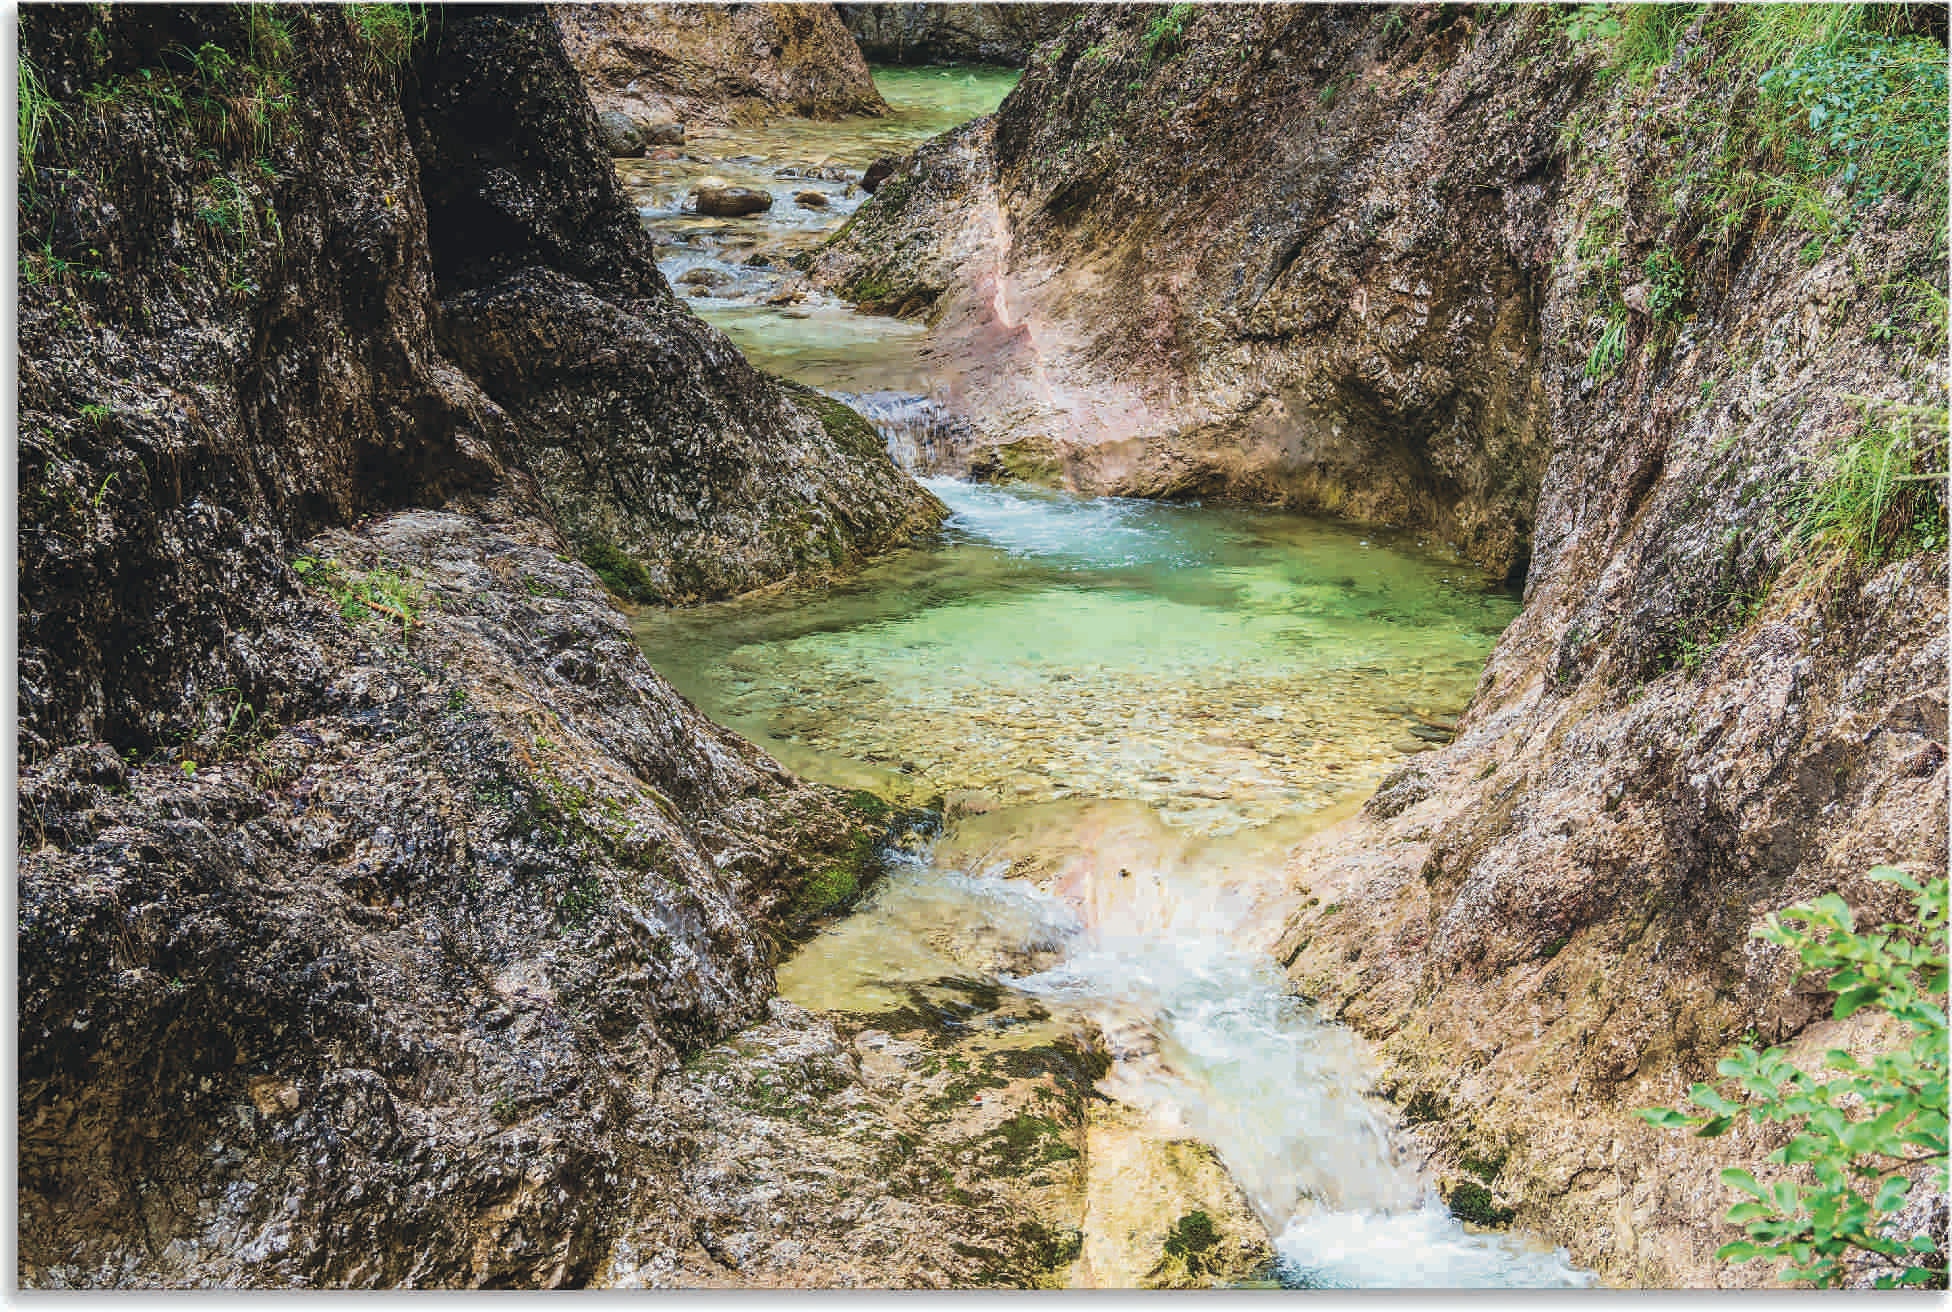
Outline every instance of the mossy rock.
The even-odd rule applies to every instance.
[[[665,598],[646,566],[611,543],[599,540],[584,543],[579,550],[579,559],[596,573],[608,590],[618,597],[640,604],[661,602]]]
[[[795,402],[818,419],[829,439],[842,451],[862,459],[887,459],[886,444],[870,422],[847,405],[812,388],[789,380],[779,379],[779,383]]]
[[[1498,1206],[1492,1193],[1487,1187],[1472,1181],[1464,1181],[1453,1186],[1443,1195],[1445,1203],[1458,1219],[1471,1224],[1489,1228],[1505,1228],[1511,1224],[1515,1216],[1515,1209]]]
[[[858,871],[842,866],[834,866],[817,872],[806,881],[795,904],[796,911],[807,916],[827,915],[843,909],[858,897],[861,887],[861,879]]]

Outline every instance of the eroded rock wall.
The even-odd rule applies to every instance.
[[[1876,862],[1937,871],[1946,856],[1946,561],[1941,547],[1865,562],[1800,537],[1801,501],[1841,444],[1888,417],[1881,403],[1945,404],[1942,312],[1906,286],[1945,287],[1930,207],[1894,192],[1855,199],[1819,176],[1813,219],[1739,196],[1783,165],[1723,145],[1758,113],[1754,72],[1730,72],[1731,10],[1694,10],[1665,62],[1624,77],[1544,10],[1217,6],[1190,13],[1176,32],[1158,10],[1090,10],[993,116],[918,150],[813,265],[815,276],[884,308],[930,318],[937,338],[978,361],[960,399],[994,444],[993,469],[1151,495],[1222,494],[1418,528],[1494,575],[1524,580],[1526,605],[1496,650],[1453,745],[1405,764],[1360,815],[1297,852],[1291,870],[1307,902],[1282,947],[1296,985],[1381,1044],[1389,1089],[1432,1146],[1448,1182],[1480,1185],[1613,1281],[1651,1285],[1767,1282],[1769,1272],[1714,1261],[1730,1196],[1715,1168],[1760,1164],[1773,1144],[1737,1134],[1711,1144],[1650,1130],[1630,1109],[1673,1101],[1747,1031],[1813,1051],[1879,1039],[1829,1022],[1824,996],[1790,987],[1791,962],[1748,937],[1761,914],[1836,888],[1870,921],[1903,914],[1903,896],[1862,876]]]
[[[1415,26],[1384,34],[1382,14],[1351,6],[1221,6],[1174,14],[1121,7],[1091,8],[1035,59],[991,123],[973,124],[917,153],[813,265],[820,282],[888,308],[929,317],[939,339],[972,361],[962,396],[1008,466],[1055,465],[1069,482],[1091,490],[1148,495],[1220,495],[1432,530],[1488,572],[1522,572],[1527,524],[1545,459],[1536,375],[1539,279],[1550,252],[1536,242],[1554,198],[1555,125],[1579,90],[1577,79],[1528,83],[1524,105],[1495,61],[1463,59],[1463,30],[1422,15]]]
[[[404,7],[46,7],[22,15],[22,64],[37,78],[38,132],[21,189],[18,1013],[19,1277],[26,1286],[579,1285],[595,1278],[633,1200],[688,1188],[644,1146],[661,1072],[763,1014],[779,943],[807,925],[807,876],[867,863],[877,828],[834,791],[806,785],[701,715],[650,670],[600,578],[577,559],[580,506],[643,526],[642,558],[598,558],[624,586],[715,534],[765,535],[783,498],[832,498],[836,470],[859,538],[819,538],[820,569],[883,537],[863,485],[927,519],[927,496],[826,435],[826,424],[673,304],[591,139],[591,115],[542,10],[438,11],[419,42],[384,24]],[[500,354],[469,296],[555,317],[559,356]],[[571,364],[608,391],[580,419],[578,467],[562,470],[543,382],[569,393]],[[694,463],[689,498],[652,503],[634,490],[660,440]],[[792,573],[807,556],[761,548],[716,566],[712,587],[735,590]],[[496,139],[472,138],[443,116],[476,111],[488,77],[526,112],[495,118]],[[738,497],[785,460],[798,481],[756,510]]]
[[[562,4],[550,6],[566,46],[599,111],[617,111],[640,121],[751,122],[784,113],[823,119],[887,112],[858,47],[831,4],[659,4]]]
[[[899,64],[978,63],[1023,67],[1040,45],[1058,36],[1077,16],[1080,6],[1072,4],[1013,4],[947,3],[890,4],[877,3],[834,5],[864,55],[874,61]]]
[[[782,578],[839,569],[932,527],[946,513],[838,408],[757,373],[728,341],[673,297],[656,266],[651,243],[596,140],[593,114],[553,28],[536,10],[449,9],[444,28],[421,62],[412,119],[427,192],[441,344],[517,422],[522,458],[578,554],[604,568],[621,556],[643,566],[620,585],[635,600],[682,601],[724,597]]]

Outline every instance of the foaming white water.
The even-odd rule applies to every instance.
[[[1010,982],[1024,993],[1075,1007],[1100,1023],[1115,1061],[1104,1087],[1108,1093],[1145,1112],[1161,1132],[1189,1135],[1212,1145],[1275,1235],[1283,1283],[1316,1287],[1580,1287],[1592,1281],[1563,1255],[1511,1235],[1471,1233],[1449,1213],[1417,1170],[1396,1150],[1382,1106],[1365,1092],[1375,1074],[1366,1050],[1349,1030],[1322,1021],[1289,993],[1266,950],[1265,926],[1279,923],[1279,910],[1248,883],[1203,882],[1196,872],[1073,871],[1057,879],[1054,898],[1077,912],[1081,927],[1067,938],[1061,964]]]
[[[1005,486],[973,484],[943,477],[920,480],[952,510],[949,526],[1015,555],[1038,558],[1063,568],[1103,569],[1156,564],[1196,564],[1208,554],[1201,543],[1176,527],[1155,503],[1129,498],[1086,498],[1014,484]]]
[[[1283,1282],[1310,1288],[1574,1288],[1590,1286],[1593,1277],[1570,1264],[1562,1250],[1543,1251],[1514,1236],[1468,1233],[1434,1197],[1416,1209],[1390,1213],[1346,1211],[1320,1213],[1294,1219],[1276,1239]]]

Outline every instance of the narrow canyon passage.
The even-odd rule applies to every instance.
[[[1113,1283],[1118,1183],[1112,1178],[1120,1135],[1209,1145],[1275,1243],[1270,1279],[1300,1287],[1585,1285],[1589,1278],[1543,1244],[1454,1219],[1393,1129],[1362,1042],[1289,995],[1270,949],[1292,907],[1281,866],[1292,843],[1358,804],[1394,764],[1447,737],[1517,599],[1407,541],[1265,510],[1082,497],[1022,484],[990,486],[957,478],[955,420],[935,406],[948,364],[923,355],[919,329],[794,285],[786,260],[839,225],[861,197],[822,175],[993,104],[1011,75],[955,68],[880,72],[892,119],[721,131],[674,160],[621,163],[670,279],[762,366],[852,401],[953,513],[938,541],[878,563],[840,585],[638,615],[635,631],[653,665],[706,711],[805,777],[947,810],[942,833],[912,836],[870,895],[781,966],[782,997],[862,1026],[916,1003],[954,1013],[979,1046],[1008,1051],[1088,1032],[1111,1056],[1098,1090],[1128,1121],[1087,1148],[1082,1248],[1073,1283]],[[746,219],[713,219],[686,212],[695,186],[767,189],[773,208]],[[809,206],[792,198],[811,187],[827,199]]]

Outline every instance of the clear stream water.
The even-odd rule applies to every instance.
[[[928,478],[953,515],[935,543],[886,558],[839,585],[638,616],[638,637],[655,666],[700,706],[805,776],[903,799],[946,798],[951,819],[941,838],[900,862],[863,905],[781,966],[781,993],[817,1010],[880,1011],[944,977],[1004,983],[1056,1015],[1088,1017],[1105,1033],[1115,1061],[1102,1087],[1165,1133],[1211,1144],[1276,1236],[1282,1283],[1304,1287],[1578,1286],[1590,1278],[1526,1236],[1475,1232],[1453,1219],[1392,1137],[1389,1111],[1365,1092],[1374,1072],[1362,1043],[1291,997],[1269,951],[1290,903],[1281,864],[1295,840],[1360,803],[1387,769],[1427,744],[1465,703],[1515,600],[1414,545],[1277,512],[1107,499]],[[693,304],[767,368],[827,390],[927,395],[932,382],[917,330],[817,297],[769,306],[782,277],[775,256],[818,239],[857,204],[844,172],[995,106],[1015,76],[990,69],[878,70],[893,117],[836,124],[794,122],[694,139],[684,159],[622,165],[675,284],[699,267],[719,276]],[[690,187],[707,178],[765,187],[777,195],[773,213],[750,220],[702,220],[682,213]],[[816,169],[834,203],[816,214],[791,203]]]

